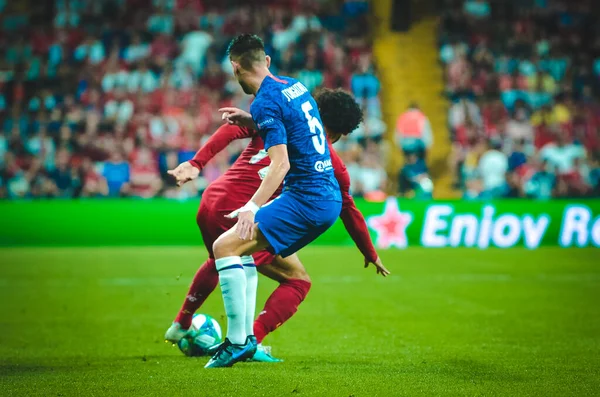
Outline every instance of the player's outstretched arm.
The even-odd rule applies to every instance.
[[[375,249],[371,240],[365,220],[361,212],[357,209],[353,199],[350,194],[346,192],[342,192],[342,197],[343,201],[342,210],[340,216],[346,229],[357,246],[365,258],[364,264],[365,268],[372,264],[376,267],[377,273],[385,277],[390,274],[383,264]]]
[[[235,125],[225,124],[219,127],[190,161],[192,165],[200,170],[216,155],[227,147],[232,142],[235,140],[247,138],[251,137],[256,132],[253,130]]]
[[[179,164],[179,166],[167,172],[177,180],[178,187],[198,177],[200,172],[207,163],[217,154],[226,148],[232,141],[250,137],[255,131],[234,125],[224,124],[218,128],[215,132],[195,155],[190,161]]]
[[[344,163],[334,149],[330,143],[329,145],[330,153],[335,176],[340,186],[342,197],[342,209],[340,216],[347,231],[365,258],[365,268],[372,264],[376,267],[378,273],[385,277],[391,273],[384,267],[375,249],[371,240],[365,220],[361,212],[357,209],[354,201],[349,192],[350,188],[350,178]]]

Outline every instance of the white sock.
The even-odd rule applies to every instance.
[[[216,268],[219,273],[219,280],[228,322],[227,331],[227,338],[234,344],[244,344],[246,337],[245,321],[246,317],[246,276],[239,256],[231,256],[222,258],[216,259]]]
[[[246,279],[246,316],[245,331],[247,335],[254,335],[253,327],[255,316],[256,301],[258,278],[256,267],[252,256],[242,256],[241,259],[244,268]]]

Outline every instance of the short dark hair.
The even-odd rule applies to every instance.
[[[234,38],[230,43],[227,50],[227,53],[230,59],[240,63],[241,67],[247,70],[252,69],[253,62],[254,63],[265,59],[265,49],[263,40],[258,36],[254,34],[241,34]]]
[[[325,88],[316,93],[315,99],[318,105],[320,116],[326,128],[333,132],[347,135],[356,129],[363,120],[363,113],[361,107],[354,99],[351,94],[341,89],[329,89]]]

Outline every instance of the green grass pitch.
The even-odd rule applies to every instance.
[[[360,254],[353,248],[308,247],[300,254],[313,279],[313,289],[295,317],[264,341],[286,362],[279,364],[240,363],[231,369],[204,370],[205,358],[186,358],[161,338],[178,310],[192,276],[206,255],[202,248],[170,247],[158,248],[0,248],[0,395],[83,396],[133,395],[156,396],[405,396],[462,395],[553,396],[600,395],[600,258],[598,249],[480,250],[471,249],[386,251],[381,256],[394,275],[386,280],[363,268]],[[221,298],[218,290],[201,310],[225,324]],[[259,284],[259,309],[275,284],[261,277]]]

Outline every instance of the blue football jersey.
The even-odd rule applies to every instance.
[[[290,191],[301,194],[309,199],[341,201],[340,189],[334,174],[325,131],[319,113],[317,103],[304,85],[293,78],[285,77],[268,76],[263,81],[250,108],[250,112],[264,142],[265,150],[275,145],[286,144],[290,163],[290,169],[284,180],[284,191]]]

